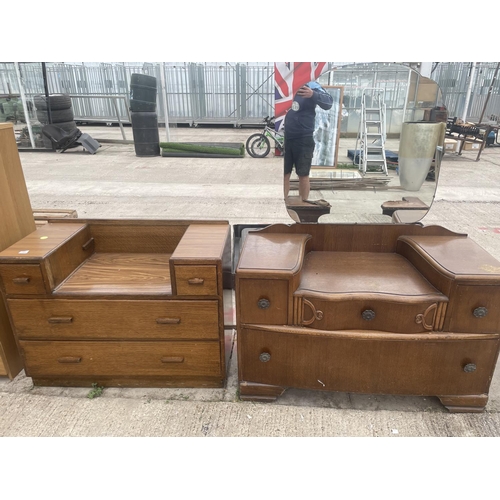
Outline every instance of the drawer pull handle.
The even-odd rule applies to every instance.
[[[370,321],[374,319],[375,319],[376,314],[375,311],[367,309],[368,310],[363,311],[361,315],[363,320]]]
[[[488,313],[488,309],[485,307],[476,307],[478,308],[474,309],[473,314],[476,318],[481,318],[485,317]]]
[[[82,359],[81,357],[76,357],[69,356],[65,357],[62,357],[58,359],[58,362],[61,363],[72,363],[77,364],[75,363],[80,363]]]
[[[82,245],[82,249],[85,251],[89,248],[94,241],[94,239],[92,236],[87,242]]]
[[[188,280],[188,283],[191,285],[203,285],[204,283],[204,279],[202,278],[192,278]]]
[[[258,308],[263,309],[268,309],[270,306],[270,301],[267,299],[262,298],[258,300]]]
[[[435,303],[433,304],[427,308],[423,314],[417,314],[415,320],[416,324],[422,324],[425,330],[429,330],[427,331],[433,330],[434,326],[434,322],[436,315],[437,308],[437,304]],[[428,314],[434,310],[434,314],[433,314],[431,323],[429,325],[426,321],[426,318]]]
[[[184,361],[184,357],[180,356],[176,357],[175,356],[173,357],[162,357],[161,360],[162,363],[183,363]]]
[[[265,363],[270,361],[271,357],[270,353],[264,352],[260,354],[259,359],[260,361]]]
[[[67,324],[68,323],[72,323],[73,319],[74,318],[69,316],[67,317],[50,317],[48,320],[49,323],[54,324],[59,324],[63,323]]]
[[[166,318],[157,318],[156,321],[157,324],[180,324],[181,320],[180,318],[170,318],[164,317]]]
[[[315,306],[309,301],[305,298],[303,301],[303,307],[307,305],[312,311],[313,315],[311,319],[306,321],[303,319],[302,324],[306,326],[312,324],[315,320],[319,320],[318,321],[323,319],[323,312],[320,310],[316,310]],[[304,318],[305,315],[303,310],[303,318]]]
[[[16,277],[18,278],[14,278],[13,281],[15,284],[22,285],[29,284],[30,280],[30,277]]]
[[[465,373],[471,373],[475,371],[476,371],[477,367],[476,364],[472,363],[469,363],[465,365],[463,369]]]

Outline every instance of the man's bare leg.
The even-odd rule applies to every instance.
[[[302,201],[304,201],[308,199],[310,191],[310,185],[309,176],[299,176],[299,195]]]
[[[284,177],[284,194],[285,200],[287,199],[290,188],[290,180],[291,174],[285,174]]]

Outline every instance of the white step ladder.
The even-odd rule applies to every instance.
[[[384,90],[375,88],[365,88],[362,93],[361,106],[361,113],[357,136],[353,163],[358,165],[363,175],[370,173],[383,173],[388,176],[386,153],[385,155],[386,132],[386,108],[384,98]]]

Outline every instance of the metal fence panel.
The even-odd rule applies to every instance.
[[[158,85],[157,110],[159,123],[164,123],[165,117],[160,72],[164,70],[169,123],[220,123],[237,125],[260,122],[264,116],[273,114],[274,93],[273,66],[249,66],[238,64],[211,65],[194,63],[183,63],[172,65],[145,62],[142,66],[116,63],[102,63],[98,65],[79,65],[47,63],[47,76],[50,93],[66,93],[71,95],[75,121],[98,121],[113,122],[117,121],[115,106],[111,99],[95,98],[91,96],[124,96],[117,103],[120,121],[129,122],[128,112],[131,74],[136,73],[148,74],[157,78]],[[40,63],[20,63],[27,97],[32,100],[35,95],[45,93]],[[0,93],[20,93],[13,63],[0,63]]]
[[[450,116],[462,117],[463,115],[469,81],[472,67],[472,63],[444,62],[438,64],[431,76],[442,89],[444,100]],[[481,117],[487,98],[489,90],[498,62],[481,62],[476,64],[475,74],[467,114],[467,121],[478,122]],[[483,116],[482,121],[492,120],[498,123],[500,112],[500,75],[497,75],[497,79],[492,89],[491,95]]]
[[[164,71],[169,123],[215,123],[241,125],[258,123],[274,113],[274,67],[272,63],[264,64],[223,63],[219,64],[199,63],[102,63],[95,65],[83,64],[47,63],[48,84],[50,93],[67,93],[72,95],[73,110],[77,121],[117,122],[115,105],[111,99],[95,98],[91,96],[123,96],[116,102],[120,121],[129,122],[130,81],[132,73],[142,73],[157,77],[158,85],[157,110],[159,123],[164,123],[165,115],[160,72]],[[359,119],[357,112],[363,87],[381,86],[386,90],[387,132],[399,132],[402,121],[415,119],[417,106],[405,104],[409,90],[408,71],[380,63],[375,71],[366,69],[337,69],[321,78],[322,83],[344,86],[344,108],[350,116],[342,122],[342,132],[356,133]],[[450,116],[462,116],[466,95],[471,63],[439,63],[431,76],[442,89],[444,101]],[[468,121],[477,121],[481,116],[497,63],[477,63],[476,76],[469,105]],[[35,95],[44,93],[41,63],[19,63],[27,97],[31,101]],[[18,94],[19,90],[14,63],[0,63],[0,94]],[[500,118],[500,78],[496,79],[483,120]]]

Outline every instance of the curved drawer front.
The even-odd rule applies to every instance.
[[[498,335],[436,333],[407,335],[376,332],[321,332],[307,328],[265,327],[242,327],[238,335],[238,349],[240,353],[240,380],[277,386],[336,391],[393,394],[434,395],[445,394],[483,394],[487,392],[495,365],[499,347]]]
[[[121,377],[202,376],[219,376],[221,371],[219,343],[215,341],[165,342],[105,342],[31,341],[20,341],[26,363],[26,372],[31,377],[107,377]]]
[[[140,339],[211,339],[215,340],[219,338],[218,301],[155,301],[93,300],[35,299],[9,299],[8,303],[14,323],[15,332],[19,339]]]
[[[420,333],[428,331],[438,331],[442,329],[447,303],[434,300],[423,300],[416,302],[397,302],[381,299],[369,300],[365,299],[339,300],[326,300],[313,297],[294,297],[294,323],[299,326],[303,326],[323,330],[372,330],[403,333]]]

